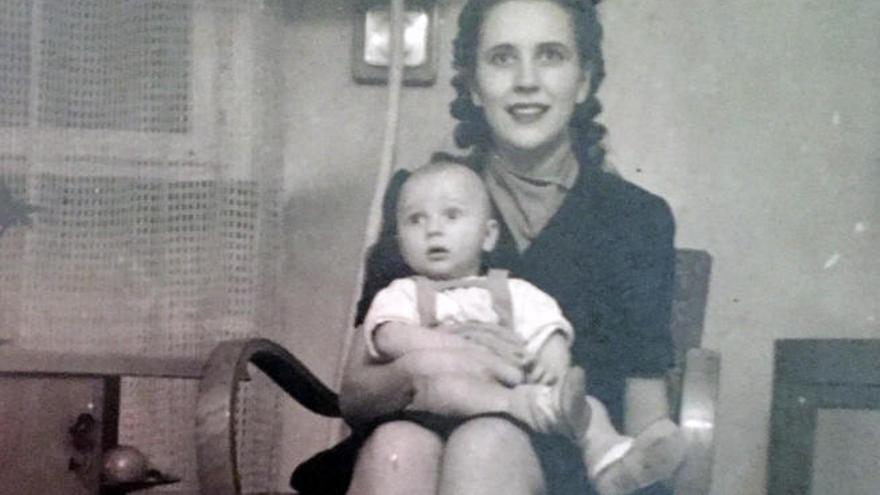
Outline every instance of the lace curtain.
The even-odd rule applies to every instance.
[[[280,244],[278,189],[283,173],[283,119],[277,103],[282,96],[280,12],[271,2],[219,0],[4,0],[0,5],[0,178],[15,198],[39,207],[31,227],[8,228],[0,239],[0,336],[23,348],[74,352],[203,357],[221,339],[258,335],[275,338],[281,330],[275,298]],[[124,379],[122,393],[121,442],[138,446],[162,469],[185,478],[174,490],[196,488],[193,434],[196,383],[185,380]],[[249,492],[270,490],[277,477],[278,396],[259,376],[245,386],[240,442],[244,488]]]

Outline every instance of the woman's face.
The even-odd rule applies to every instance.
[[[584,69],[580,65],[574,30],[569,13],[563,7],[549,0],[509,0],[491,7],[484,19],[480,33],[472,97],[475,103],[482,108],[499,151],[516,153],[552,151],[568,141],[568,126],[576,105],[586,99],[589,89],[589,82]]]

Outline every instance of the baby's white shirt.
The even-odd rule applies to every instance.
[[[564,317],[558,305],[554,299],[530,283],[520,279],[510,278],[508,284],[511,298],[513,331],[525,340],[527,357],[534,357],[551,335],[559,330],[570,344],[574,336],[572,326]],[[421,325],[418,309],[416,284],[413,278],[402,278],[394,281],[376,295],[365,318],[364,327],[367,348],[371,358],[378,360],[383,357],[374,344],[375,331],[382,324],[392,322]],[[498,324],[499,317],[493,308],[491,292],[486,288],[465,286],[438,291],[436,297],[436,319],[439,323],[438,327],[468,323]]]

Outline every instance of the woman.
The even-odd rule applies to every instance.
[[[464,6],[455,43],[456,97],[450,110],[460,122],[456,130],[457,145],[471,149],[471,161],[486,181],[503,228],[498,248],[490,255],[489,265],[508,269],[554,296],[577,331],[572,362],[588,369],[589,391],[607,405],[613,422],[631,433],[668,414],[662,373],[672,364],[672,345],[668,329],[673,267],[673,219],[664,201],[602,170],[604,156],[600,142],[605,130],[593,120],[601,110],[595,95],[604,73],[600,46],[601,32],[592,3],[575,0],[471,0]],[[588,493],[577,450],[557,438],[535,436],[500,416],[476,416],[441,433],[408,421],[387,421],[372,430],[361,448],[349,493],[423,493],[430,494],[501,493]],[[353,349],[341,396],[344,415],[354,425],[392,416],[408,406],[414,395],[443,397],[445,372],[465,373],[513,385],[523,378],[517,361],[504,359],[502,349],[511,344],[499,336],[494,352],[460,351],[424,351],[381,366],[365,362],[361,341]],[[407,274],[394,245],[393,215],[387,216],[383,236],[370,257],[361,314],[377,290],[391,280]],[[392,210],[400,175],[390,186],[385,211]]]

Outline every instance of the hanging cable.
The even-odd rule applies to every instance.
[[[390,37],[389,41],[390,51],[388,86],[388,105],[386,114],[384,136],[382,145],[381,158],[372,200],[369,208],[362,249],[358,261],[358,270],[353,298],[346,325],[354,321],[357,303],[362,291],[366,260],[369,249],[378,239],[382,222],[382,206],[384,195],[391,177],[396,161],[401,98],[404,70],[404,0],[390,0]],[[346,329],[344,334],[343,349],[335,380],[337,390],[340,388],[342,377],[355,333]],[[331,442],[338,438],[338,431],[331,435]]]

